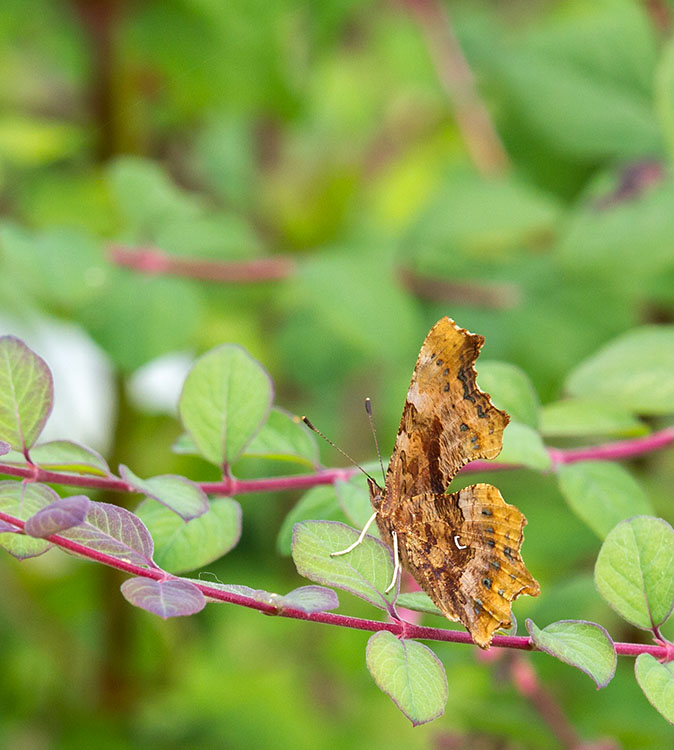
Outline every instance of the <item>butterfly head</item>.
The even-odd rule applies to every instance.
[[[378,510],[379,506],[380,506],[384,496],[384,489],[380,487],[376,481],[372,477],[368,477],[368,487],[370,495],[371,502],[375,510]]]

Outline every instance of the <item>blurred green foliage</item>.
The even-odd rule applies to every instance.
[[[674,321],[674,45],[649,4],[628,0],[540,0],[530,3],[452,2],[453,27],[510,159],[506,171],[488,175],[472,163],[457,116],[461,105],[442,88],[412,2],[209,0],[57,0],[5,0],[0,9],[0,308],[5,327],[47,318],[71,321],[86,330],[114,364],[120,413],[106,457],[141,474],[176,473],[203,480],[217,478],[212,466],[168,450],[181,431],[175,419],[145,413],[126,398],[124,380],[142,365],[169,351],[200,353],[225,341],[241,344],[270,370],[279,406],[305,414],[357,459],[372,459],[373,450],[362,399],[372,396],[383,453],[391,450],[409,377],[423,336],[442,314],[487,337],[484,357],[524,369],[543,404],[598,388],[591,367],[570,372],[602,346],[635,326]],[[372,683],[364,665],[364,634],[263,617],[236,607],[211,607],[196,617],[164,622],[128,606],[118,592],[118,575],[52,552],[20,566],[7,556],[0,561],[0,639],[4,661],[0,689],[0,746],[16,748],[227,748],[557,747],[555,735],[505,678],[506,653],[484,664],[469,647],[436,645],[450,680],[446,716],[414,730]],[[528,517],[524,557],[543,587],[540,600],[517,603],[516,614],[544,623],[578,617],[602,623],[619,641],[638,638],[596,595],[590,575],[601,542],[569,509],[552,479],[530,469],[488,476]],[[583,738],[613,737],[625,747],[659,748],[672,744],[673,733],[638,690],[629,659],[621,659],[615,681],[598,694],[584,675],[541,654],[531,660]],[[291,562],[277,552],[278,529],[299,495],[243,495],[243,541],[211,570],[223,581],[281,592],[300,584]],[[283,253],[297,260],[297,271],[288,279],[239,286],[139,273],[110,263],[109,245],[155,247],[181,257],[244,261]],[[578,436],[640,431],[633,416],[603,405],[593,430],[571,413],[547,412],[542,424],[561,446]],[[643,458],[634,468],[656,512],[671,521],[672,454]],[[295,518],[342,517],[317,488]],[[242,475],[267,476],[292,470],[265,457],[236,466]],[[349,613],[371,616],[364,603],[342,594]],[[648,406],[649,426],[658,427],[663,411]],[[532,414],[525,410],[518,428],[533,430]],[[498,366],[485,369],[485,378],[499,382]],[[340,457],[320,446],[327,466]]]

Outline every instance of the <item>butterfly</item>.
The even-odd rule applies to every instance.
[[[526,568],[520,554],[526,517],[515,507],[506,503],[497,488],[481,482],[447,495],[446,489],[459,470],[471,460],[495,458],[501,452],[503,432],[509,421],[508,414],[492,405],[489,395],[478,389],[474,365],[485,338],[470,333],[445,316],[433,326],[424,341],[413,373],[393,452],[382,489],[373,478],[368,479],[370,498],[382,539],[392,547],[400,562],[448,619],[462,622],[477,645],[488,649],[495,631],[511,627],[511,602],[522,594],[539,595],[539,585]]]

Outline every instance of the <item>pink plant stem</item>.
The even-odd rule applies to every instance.
[[[310,613],[290,608],[280,610],[273,605],[240,595],[224,591],[206,584],[192,582],[207,597],[257,610],[265,614],[374,632],[386,630],[399,637],[468,644],[474,643],[467,632],[422,626],[399,620],[384,622],[324,612]],[[178,578],[157,567],[144,567],[117,558],[55,534],[45,538],[51,543],[63,549],[100,563],[134,575],[161,581]],[[662,646],[616,643],[616,650],[618,654],[633,655],[648,653],[661,658],[666,657],[666,648]],[[492,647],[524,650],[535,650],[529,637],[495,635],[492,642]],[[0,510],[0,519],[23,530],[25,522]]]
[[[250,283],[284,279],[294,275],[296,268],[295,262],[287,257],[279,256],[243,261],[215,261],[182,257],[166,253],[155,247],[131,249],[118,245],[114,245],[109,248],[109,258],[114,264],[149,274],[175,275],[186,278],[191,278],[221,283]]]
[[[244,480],[228,477],[216,482],[196,482],[208,494],[237,495],[255,492],[271,492],[304,489],[319,485],[332,484],[339,480],[347,480],[358,472],[354,467],[353,468],[323,469],[311,474]],[[568,449],[548,448],[554,470],[558,466],[586,460],[613,460],[628,459],[661,449],[674,443],[674,427],[668,427],[644,437],[587,447]],[[139,492],[131,484],[117,477],[96,477],[45,470],[37,466],[21,466],[0,463],[0,474],[19,477],[32,481],[132,493]],[[492,461],[474,461],[463,468],[463,473],[507,470],[521,468],[517,465],[500,463]]]

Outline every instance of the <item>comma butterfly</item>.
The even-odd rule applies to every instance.
[[[444,493],[450,482],[464,465],[475,459],[494,459],[501,451],[503,431],[509,421],[508,415],[492,405],[489,395],[477,389],[474,365],[485,339],[459,327],[446,316],[432,327],[424,342],[414,370],[394,449],[382,488],[372,479],[368,480],[371,500],[382,537],[399,555],[400,562],[448,619],[462,622],[480,648],[489,648],[495,630],[511,626],[511,602],[522,594],[539,595],[539,584],[526,569],[520,554],[526,517],[515,507],[506,503],[496,487],[478,483],[451,494]]]

